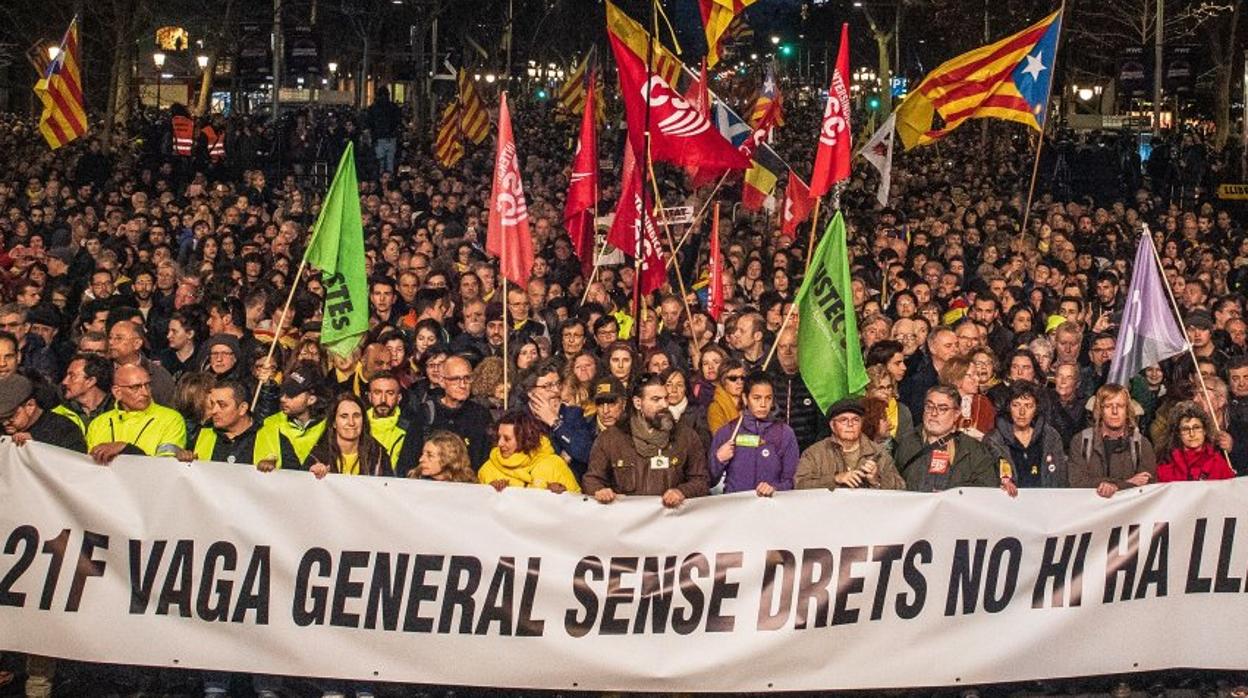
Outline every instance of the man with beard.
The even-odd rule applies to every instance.
[[[326,424],[321,412],[320,386],[322,379],[317,365],[303,361],[285,376],[280,389],[280,412],[266,418],[257,437],[257,465],[260,470],[275,468],[301,469],[304,462],[325,431]]]
[[[965,486],[982,487],[996,487],[1001,485],[996,460],[983,444],[959,430],[961,397],[955,388],[939,385],[926,390],[921,428],[898,437],[895,460],[905,481],[907,491],[938,492]]]
[[[200,429],[193,450],[181,449],[177,455],[178,461],[189,462],[195,460],[254,465],[258,464],[257,437],[261,425],[251,415],[249,402],[250,396],[248,389],[242,383],[227,380],[218,382],[209,392],[211,428]],[[267,454],[268,461],[261,469],[265,471],[272,470],[276,460],[274,454]]]
[[[596,434],[600,434],[619,423],[626,411],[627,405],[625,391],[622,383],[615,376],[608,375],[598,378],[593,384],[591,390],[591,396],[597,408],[594,415],[595,427]]]
[[[407,471],[415,465],[423,445],[423,437],[417,425],[401,409],[402,390],[398,379],[390,372],[384,371],[374,375],[369,382],[367,397],[370,407],[368,414],[370,433],[387,451],[397,477],[406,477]]]
[[[590,455],[588,471],[583,479],[584,492],[604,504],[612,502],[620,495],[661,496],[663,505],[672,508],[679,506],[686,498],[709,495],[709,480],[705,451],[698,436],[686,426],[678,424],[668,408],[666,387],[658,376],[648,376],[639,381],[633,392],[633,411],[630,416],[603,432],[595,441]]]

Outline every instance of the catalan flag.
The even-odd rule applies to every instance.
[[[88,128],[81,85],[79,63],[80,51],[77,18],[75,17],[61,42],[56,56],[49,61],[42,76],[34,88],[44,107],[39,123],[39,129],[50,146],[54,150],[85,134]]]
[[[475,144],[481,144],[488,137],[490,128],[489,114],[471,79],[465,70],[460,69],[458,76],[458,101],[461,114],[461,128],[463,137]]]
[[[937,141],[970,118],[998,118],[1022,123],[1036,130],[1043,130],[1061,23],[1060,10],[1020,32],[947,61],[928,74],[910,94],[898,109],[897,130],[907,149]]]
[[[767,122],[773,127],[784,125],[782,109],[782,101],[775,73],[775,63],[769,66],[759,93],[751,109],[748,121],[751,127],[757,129],[761,123]]]
[[[735,16],[728,26],[721,40],[721,46],[731,44],[748,41],[753,39],[755,35],[754,29],[746,22],[744,14]]]
[[[586,55],[560,87],[557,96],[558,103],[565,109],[574,114],[580,115],[584,108],[589,80],[592,75],[597,84],[602,85],[601,63],[597,60],[596,47],[592,47]],[[595,101],[595,120],[599,123],[605,123],[605,100],[599,99]]]
[[[435,142],[435,157],[443,168],[452,168],[461,160],[465,153],[463,141],[462,120],[461,108],[458,100],[454,100],[447,105],[443,112]]]
[[[745,9],[757,0],[699,0],[699,6],[704,26],[707,45],[708,49],[706,58],[708,66],[713,68],[719,60],[724,36],[735,18],[741,15]]]
[[[607,2],[607,18],[608,32],[620,41],[636,56],[649,57],[647,43],[651,38],[649,32],[612,3]],[[653,39],[653,71],[666,83],[674,87],[678,85],[684,69],[684,64],[657,39]]]

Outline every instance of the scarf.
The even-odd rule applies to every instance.
[[[688,398],[682,398],[681,402],[675,405],[669,405],[669,409],[675,418],[678,422],[687,408],[688,408],[689,404]]]
[[[630,419],[631,436],[634,447],[643,458],[652,458],[660,454],[661,450],[667,447],[670,441],[671,431],[663,431],[652,427],[646,419],[639,414],[634,414]]]

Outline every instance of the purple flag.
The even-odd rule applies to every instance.
[[[1126,386],[1133,377],[1146,367],[1187,350],[1185,334],[1176,321],[1166,291],[1149,230],[1145,226],[1133,265],[1134,270],[1127,294],[1112,362],[1107,378],[1108,382]]]

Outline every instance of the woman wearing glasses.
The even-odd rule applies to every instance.
[[[1168,452],[1165,456],[1165,461],[1157,467],[1158,481],[1163,482],[1230,479],[1235,477],[1235,472],[1230,466],[1226,455],[1212,442],[1216,432],[1207,413],[1195,403],[1190,401],[1177,404],[1172,413],[1172,417]]]
[[[737,359],[727,358],[720,367],[718,380],[712,401],[707,410],[707,421],[710,433],[714,434],[723,426],[737,419],[741,414],[741,410],[746,372],[744,364]]]

